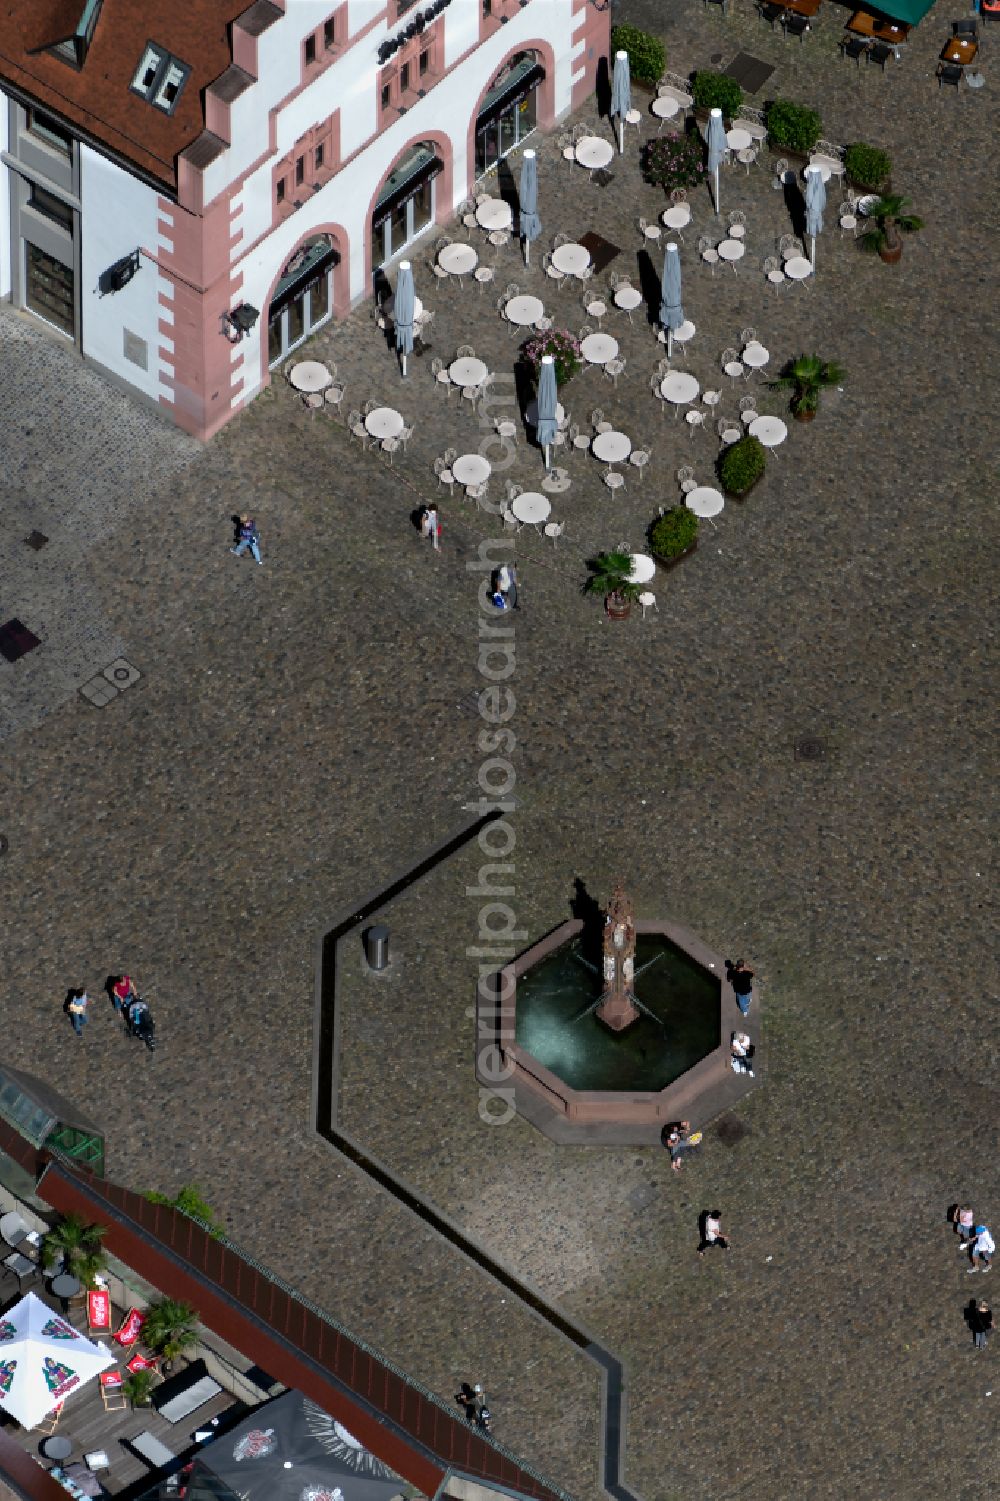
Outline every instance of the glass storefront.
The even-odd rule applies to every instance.
[[[476,130],[476,176],[481,176],[492,168],[500,159],[516,149],[537,126],[537,89],[545,73],[533,54],[527,52],[512,59],[484,99],[477,119]]]
[[[434,180],[442,165],[432,148],[419,145],[403,159],[386,179],[373,210],[371,240],[372,268],[373,273],[400,254],[434,219]]]
[[[268,321],[268,364],[274,366],[329,318],[331,309],[331,285],[333,269],[339,258],[326,236],[320,236],[303,245],[289,263],[277,285],[271,300]]]
[[[25,303],[28,308],[49,323],[56,326],[72,338],[75,334],[74,275],[72,267],[64,264],[29,241],[25,239]]]

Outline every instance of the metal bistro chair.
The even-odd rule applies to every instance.
[[[790,34],[799,38],[801,44],[805,34],[811,30],[811,25],[809,19],[794,12],[786,12],[782,18],[782,27],[786,37]]]
[[[870,44],[870,39],[847,33],[841,40],[839,45],[842,56],[855,61],[859,71],[862,58],[867,54]]]
[[[770,0],[761,0],[757,7],[760,16],[770,24],[773,31],[777,24],[782,21],[785,13],[784,7],[779,4],[770,3]]]

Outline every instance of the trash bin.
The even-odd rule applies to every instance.
[[[389,947],[390,931],[388,927],[380,924],[372,927],[367,930],[364,938],[366,959],[370,968],[375,971],[385,970],[389,963]]]

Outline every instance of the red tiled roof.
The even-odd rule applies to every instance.
[[[85,0],[0,0],[0,77],[167,185],[176,184],[176,156],[201,133],[204,126],[201,91],[228,68],[232,59],[226,27],[248,7],[244,0],[104,0],[83,67],[78,70],[42,49],[71,35],[83,12]],[[160,45],[192,69],[171,116],[129,90],[148,40]]]

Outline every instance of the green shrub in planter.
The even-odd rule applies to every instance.
[[[695,187],[705,180],[706,170],[704,144],[696,132],[681,135],[672,133],[652,138],[643,147],[642,167],[647,181],[662,186],[668,193],[674,189]]]
[[[846,173],[855,184],[870,191],[880,191],[890,178],[892,164],[888,153],[878,148],[862,143],[853,143],[846,147],[844,161]]]
[[[730,494],[738,496],[747,492],[763,475],[766,465],[764,447],[757,438],[747,435],[723,451],[718,461],[718,474],[724,490]]]
[[[727,119],[732,119],[738,114],[743,102],[743,90],[734,78],[712,71],[698,71],[694,77],[692,91],[695,106],[706,109],[720,108]]]
[[[648,536],[652,554],[665,559],[676,557],[692,545],[698,538],[699,518],[683,504],[668,510],[650,525]]]
[[[777,99],[766,107],[765,120],[770,145],[775,148],[792,150],[806,155],[813,150],[821,134],[822,126],[819,114],[815,111],[787,100]]]
[[[628,53],[631,79],[655,85],[663,75],[666,65],[666,53],[662,42],[654,36],[634,26],[623,24],[612,28],[610,36],[610,48],[612,61],[617,51],[622,50]]]

